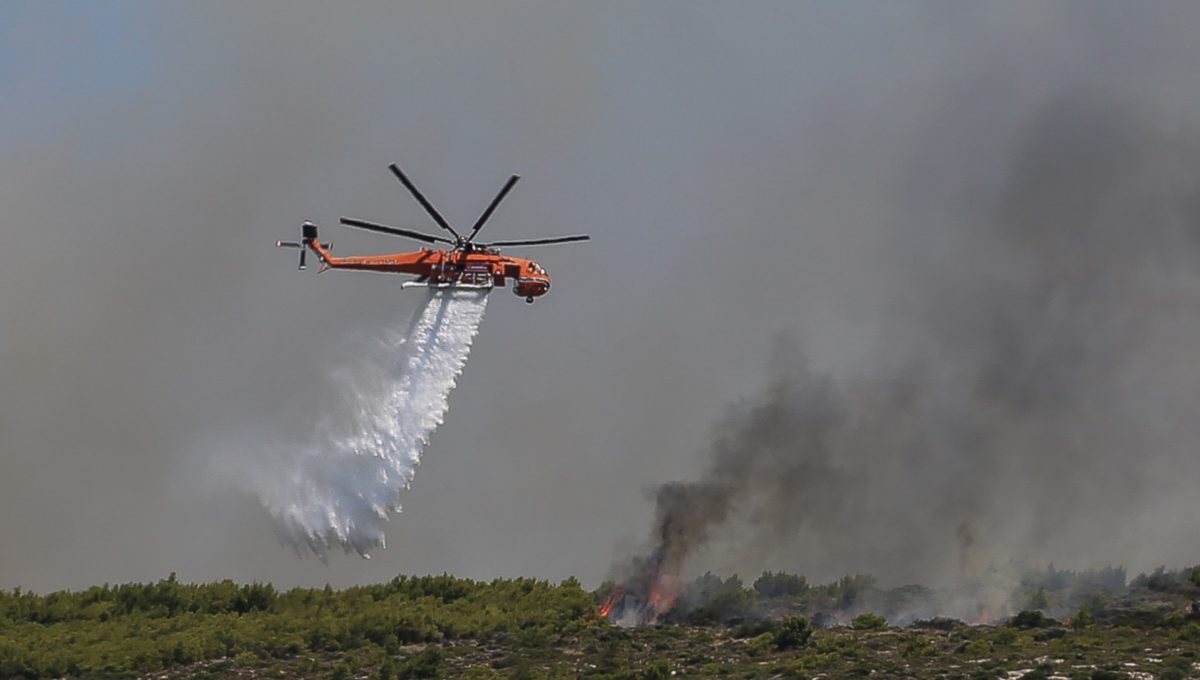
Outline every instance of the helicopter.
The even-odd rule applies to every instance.
[[[403,282],[400,288],[469,289],[489,290],[512,280],[514,294],[530,303],[549,292],[552,278],[541,265],[533,260],[502,255],[499,248],[547,245],[591,240],[589,235],[575,235],[549,238],[476,242],[475,238],[501,202],[521,177],[512,174],[466,235],[461,234],[440,214],[396,163],[387,166],[447,236],[429,234],[348,217],[339,218],[342,225],[448,247],[423,247],[416,251],[380,255],[339,257],[332,255],[333,244],[318,240],[318,227],[309,220],[301,226],[301,241],[276,241],[276,247],[300,249],[298,270],[306,270],[306,253],[311,249],[321,261],[321,272],[331,269],[341,269],[415,275],[415,279]]]

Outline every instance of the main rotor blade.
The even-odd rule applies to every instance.
[[[517,175],[512,175],[484,212],[479,218],[475,224],[467,239],[468,243],[472,240],[490,217],[498,205],[515,184],[521,178]]]
[[[569,236],[543,239],[525,240],[499,241],[493,242],[486,244],[478,244],[484,247],[505,247],[520,246],[541,245],[585,241],[590,240],[590,235],[575,235]]]
[[[435,208],[428,201],[395,163],[393,163],[388,166],[393,173],[409,191],[413,194],[416,199],[439,226],[453,234],[457,238],[461,238],[459,234],[449,224]]]
[[[411,238],[428,243],[444,243],[452,245],[456,242],[442,237],[425,234],[415,231],[393,227],[347,217],[341,217],[340,222],[344,225],[387,234]]]

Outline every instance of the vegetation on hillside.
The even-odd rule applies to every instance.
[[[157,583],[94,587],[82,592],[58,592],[45,595],[17,592],[0,593],[0,678],[129,676],[211,659],[232,658],[248,662],[296,657],[305,654],[336,654],[359,651],[378,659],[399,654],[401,646],[507,634],[552,639],[577,633],[594,614],[593,598],[573,579],[558,585],[530,579],[504,580],[483,583],[446,576],[395,579],[385,584],[346,589],[295,589],[279,594],[270,584],[237,585],[229,581],[203,585],[182,585],[173,576]]]
[[[765,573],[748,587],[739,579],[706,575],[690,584],[672,623],[633,629],[617,628],[597,616],[595,608],[605,589],[589,594],[573,578],[558,584],[528,579],[479,582],[446,576],[396,578],[385,584],[345,589],[293,589],[282,593],[267,584],[182,584],[172,576],[157,583],[94,587],[81,592],[0,592],[0,678],[213,678],[236,677],[399,679],[429,677],[575,677],[619,679],[686,677],[788,677],[839,676],[992,678],[1027,670],[1025,677],[1200,677],[1200,618],[1191,605],[1200,594],[1200,570],[1159,570],[1126,583],[1123,570],[1075,573],[1048,568],[1022,578],[1012,599],[1042,604],[992,625],[971,625],[949,618],[911,619],[911,613],[945,595],[912,586],[881,590],[870,577],[849,577],[815,587],[796,574]]]

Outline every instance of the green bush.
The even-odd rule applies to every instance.
[[[670,664],[666,659],[661,659],[651,664],[644,669],[641,676],[644,680],[668,680],[671,676],[671,671]]]
[[[1095,618],[1090,607],[1084,605],[1070,618],[1070,623],[1073,628],[1079,630],[1095,624]]]
[[[749,644],[748,655],[753,657],[768,653],[777,649],[776,633],[764,633],[749,640]]]
[[[1179,630],[1175,635],[1176,639],[1183,641],[1195,641],[1200,640],[1200,625],[1194,622],[1190,622]]]
[[[1021,628],[1037,628],[1050,626],[1058,624],[1056,620],[1046,617],[1040,611],[1034,610],[1023,610],[1016,615],[1009,621],[1008,625],[1012,627]]]
[[[733,629],[732,633],[733,637],[741,639],[758,637],[764,634],[774,634],[778,631],[780,624],[774,620],[768,619],[761,619],[743,623]]]
[[[915,636],[909,640],[901,654],[903,658],[908,659],[932,656],[936,654],[936,648],[930,640],[920,636]]]
[[[801,616],[789,616],[782,621],[774,635],[775,646],[779,649],[786,649],[799,648],[807,645],[813,634],[813,628],[809,618]]]
[[[444,655],[441,650],[435,647],[431,647],[422,651],[405,661],[398,671],[396,677],[400,680],[408,680],[422,678],[433,678],[439,676],[441,666],[444,660]]]
[[[1004,628],[997,631],[992,637],[992,641],[995,645],[1006,646],[1010,646],[1017,642],[1020,638],[1019,634],[1011,628]]]
[[[855,630],[880,630],[887,627],[887,620],[885,617],[871,613],[864,613],[853,618],[851,624]]]

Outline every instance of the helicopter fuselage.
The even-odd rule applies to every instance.
[[[314,238],[307,244],[320,259],[326,268],[413,275],[419,277],[419,284],[434,287],[471,287],[480,288],[503,287],[509,279],[513,281],[513,293],[530,301],[547,293],[551,285],[551,277],[541,265],[532,260],[501,255],[496,249],[446,250],[423,248],[417,251],[367,256],[336,257],[331,254],[327,246]]]

